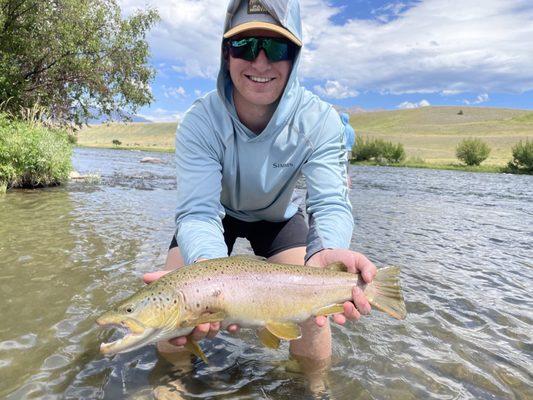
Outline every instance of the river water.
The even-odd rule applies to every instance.
[[[173,155],[111,150],[76,149],[74,166],[80,173],[100,173],[101,181],[95,184],[70,183],[64,187],[33,191],[11,191],[0,199],[0,398],[89,398],[116,399],[165,398],[278,399],[311,397],[305,377],[287,367],[288,347],[285,343],[278,352],[263,348],[250,330],[235,337],[225,333],[201,344],[210,361],[209,367],[196,360],[191,368],[180,369],[158,355],[153,345],[108,359],[98,354],[98,345],[112,334],[94,326],[96,316],[140,287],[142,274],[162,267],[173,228],[175,189]],[[364,253],[379,266],[392,264],[402,266],[402,283],[408,311],[407,319],[399,322],[376,311],[356,323],[333,327],[334,345],[332,365],[325,377],[327,391],[323,399],[533,399],[533,176],[521,176],[393,168],[351,166],[352,196],[356,225],[351,248]],[[140,164],[144,156],[160,157],[165,164]],[[237,252],[249,252],[248,243],[240,241]]]

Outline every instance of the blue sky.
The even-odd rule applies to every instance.
[[[443,105],[500,107],[533,109],[533,0],[416,0],[412,1],[328,0],[300,0],[304,31],[304,48],[299,73],[301,83],[330,103],[346,107],[359,107],[367,110],[408,108]],[[215,81],[219,63],[219,44],[227,2],[223,0],[163,0],[152,4],[159,10],[162,20],[151,32],[148,38],[152,53],[150,61],[158,74],[151,86],[155,101],[151,106],[142,108],[138,114],[154,121],[173,121],[179,119],[196,98],[215,88]],[[150,4],[143,0],[119,0],[125,16]]]

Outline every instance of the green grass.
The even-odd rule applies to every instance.
[[[30,188],[57,185],[66,180],[72,168],[71,160],[72,148],[68,138],[68,132],[58,129],[52,129],[38,122],[15,120],[4,114],[0,114],[0,192],[4,192],[7,188],[25,187]]]
[[[455,150],[458,143],[467,138],[479,138],[488,144],[492,151],[484,163],[500,166],[505,165],[511,159],[513,146],[521,140],[533,137],[533,111],[492,108],[470,107],[423,107],[416,109],[406,110],[371,112],[351,115],[350,121],[357,134],[371,138],[379,138],[403,144],[408,157],[422,158],[426,163],[435,164],[449,164],[457,161],[455,154]],[[463,109],[463,115],[457,114]]]
[[[173,151],[175,139],[176,123],[113,123],[111,124],[94,125],[83,129],[78,132],[78,145],[85,147],[117,148],[126,149],[132,149],[156,151]],[[113,140],[119,140],[122,144],[116,147],[112,144]]]
[[[490,155],[482,165],[505,166],[512,156],[512,147],[521,140],[529,139],[533,141],[533,111],[482,107],[423,107],[419,109],[370,112],[351,115],[350,121],[357,134],[366,137],[380,139],[403,144],[407,157],[423,160],[423,163],[433,166],[458,164],[455,152],[457,144],[466,138],[479,138],[488,144],[491,149]],[[131,123],[127,124],[97,125],[81,130],[78,134],[78,145],[89,146],[115,148],[111,142],[116,139],[122,142],[119,148],[170,151],[174,149],[176,123]],[[457,115],[461,109],[464,115]]]

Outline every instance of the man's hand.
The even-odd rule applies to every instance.
[[[207,323],[198,325],[189,336],[194,340],[198,341],[205,338],[214,338],[220,329],[220,322],[216,322],[214,323]],[[143,275],[143,281],[148,284],[160,278],[168,273],[173,271],[155,271],[157,272],[147,273]],[[183,336],[175,338],[169,340],[170,343],[175,346],[182,346],[186,344],[188,336]],[[237,333],[240,329],[238,325],[233,324],[228,326],[227,330],[231,333]]]
[[[323,267],[335,262],[342,262],[347,266],[348,272],[356,273],[360,273],[365,283],[370,283],[374,278],[377,272],[375,265],[362,254],[360,253],[345,249],[325,249],[316,253],[307,261],[306,265],[317,267]],[[348,301],[343,304],[344,310],[344,314],[336,314],[332,317],[337,324],[344,324],[346,319],[353,320],[358,320],[363,315],[369,314],[371,310],[370,304],[359,287],[354,287],[352,291],[353,303]],[[324,326],[327,320],[327,316],[318,316],[314,319],[319,326]]]

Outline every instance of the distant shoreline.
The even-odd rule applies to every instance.
[[[400,164],[390,166],[500,173],[512,158],[512,148],[520,141],[533,141],[533,110],[524,110],[482,107],[441,106],[443,107],[424,107],[408,110],[380,111],[350,114],[350,122],[359,137],[378,139],[402,144],[407,156],[406,161]],[[84,128],[78,132],[78,146],[83,147],[148,151],[170,153],[174,151],[177,123],[114,123]],[[488,158],[478,167],[469,167],[460,164],[455,155],[455,150],[458,143],[467,138],[478,138],[487,144],[491,150]],[[367,163],[364,165],[378,165],[378,163]]]

